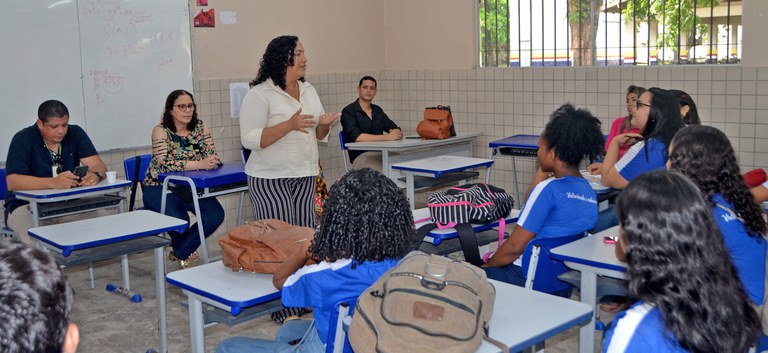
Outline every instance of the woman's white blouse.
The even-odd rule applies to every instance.
[[[293,130],[271,145],[265,148],[261,148],[261,137],[264,128],[271,127],[290,119],[302,107],[302,114],[313,115],[316,128],[319,116],[325,112],[315,89],[311,84],[299,81],[300,98],[298,102],[292,97],[279,87],[275,85],[271,79],[267,80],[251,88],[244,98],[241,106],[240,125],[241,141],[243,146],[252,151],[245,167],[246,174],[253,177],[273,179],[278,178],[316,176],[318,172],[318,149],[315,128],[307,129],[307,133]],[[327,142],[329,133],[320,141]]]

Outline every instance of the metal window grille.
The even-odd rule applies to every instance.
[[[478,0],[479,32],[479,62],[482,67],[646,65],[705,64],[726,64],[739,63],[741,58],[741,21],[742,1],[726,0]]]

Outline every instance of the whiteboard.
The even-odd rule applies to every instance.
[[[150,145],[151,128],[160,121],[166,96],[173,90],[181,88],[191,92],[193,87],[189,10],[188,0],[4,0],[4,19],[0,24],[0,45],[4,48],[0,53],[0,110],[0,159],[5,160],[12,135],[25,127],[35,123],[39,104],[48,99],[60,99],[70,110],[70,123],[80,125],[86,130],[98,151]]]

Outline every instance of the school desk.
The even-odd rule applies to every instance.
[[[581,302],[595,308],[596,304],[597,282],[598,275],[621,279],[626,279],[626,264],[618,260],[615,255],[615,244],[606,244],[603,240],[603,236],[618,236],[620,227],[616,226],[551,250],[551,258],[564,261],[565,265],[581,272],[580,297]],[[595,319],[593,315],[589,324],[584,326],[580,330],[580,353],[594,352]]]
[[[32,216],[32,227],[37,227],[41,219],[55,218],[60,216],[85,212],[97,209],[117,208],[119,212],[124,212],[124,197],[125,189],[130,186],[131,182],[126,180],[118,180],[114,183],[108,183],[106,178],[95,185],[64,189],[24,190],[13,192],[18,199],[28,201]]]
[[[158,177],[163,183],[161,207],[161,213],[165,213],[166,195],[172,192],[168,188],[170,183],[190,186],[196,215],[201,215],[199,199],[236,193],[240,193],[239,198],[237,218],[237,225],[241,225],[244,196],[248,191],[247,178],[243,163],[227,163],[214,170],[201,170],[161,173]],[[204,263],[210,262],[202,219],[198,216],[197,222],[201,243],[201,252]]]
[[[170,231],[180,231],[186,227],[186,223],[182,220],[147,210],[140,210],[130,212],[34,228],[29,229],[29,236],[43,243],[46,248],[56,251],[55,256],[60,263],[71,265],[96,261],[111,257],[116,257],[154,248],[155,264],[155,276],[158,307],[158,314],[160,337],[160,352],[167,352],[167,334],[165,296],[165,283],[163,277],[165,265],[164,247],[170,243],[167,239],[157,235]],[[127,278],[127,266],[123,266],[123,279]],[[71,257],[73,262],[68,262]]]
[[[431,140],[416,138],[410,138],[407,136],[400,140],[392,141],[362,142],[346,143],[346,148],[350,150],[373,151],[378,151],[382,153],[382,170],[383,174],[396,181],[400,187],[405,184],[397,179],[401,177],[400,173],[391,169],[393,164],[419,159],[444,155],[458,155],[470,157],[474,156],[474,144],[477,137],[483,134],[476,132],[469,132],[467,133],[458,133],[456,136],[440,140]]]

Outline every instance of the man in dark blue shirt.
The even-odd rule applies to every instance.
[[[81,186],[96,185],[106,173],[106,167],[89,138],[83,129],[75,125],[69,125],[69,113],[67,108],[61,101],[49,100],[39,106],[36,124],[23,129],[14,135],[10,145],[6,163],[6,178],[8,189],[5,195],[5,210],[8,224],[20,237],[22,241],[31,242],[26,232],[31,227],[31,214],[27,206],[28,202],[17,199],[14,194],[15,190],[64,189]],[[88,166],[88,173],[81,178],[73,174],[74,168],[82,164]]]
[[[402,131],[383,111],[380,107],[371,103],[377,92],[377,82],[372,76],[365,76],[360,80],[358,88],[359,98],[342,110],[341,121],[346,142],[361,142],[390,141],[402,139]],[[381,152],[369,151],[353,151],[348,151],[353,170],[368,167],[380,171],[382,170]]]

